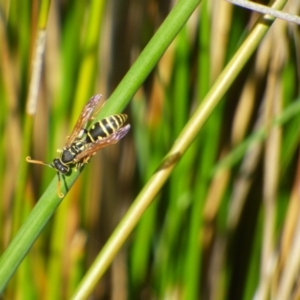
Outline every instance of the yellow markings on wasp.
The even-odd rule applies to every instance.
[[[109,131],[108,133],[106,126],[102,123],[105,123],[102,121],[109,119],[107,118],[105,119],[104,120],[99,122],[99,124],[104,133],[105,133],[106,137],[109,136]]]

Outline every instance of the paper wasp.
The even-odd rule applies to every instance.
[[[63,149],[58,149],[62,156],[54,159],[51,163],[46,163],[36,160],[32,160],[29,156],[25,160],[30,163],[46,165],[56,170],[58,178],[57,193],[61,199],[65,196],[60,192],[61,176],[68,174],[70,172],[71,168],[75,166],[76,171],[89,161],[90,157],[96,153],[99,150],[109,145],[116,143],[127,134],[130,128],[130,124],[124,125],[128,115],[120,114],[112,115],[94,123],[87,131],[86,126],[89,120],[93,120],[93,113],[101,98],[101,95],[94,95],[84,107],[76,123],[70,136],[68,136],[67,141]]]

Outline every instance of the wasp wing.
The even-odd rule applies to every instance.
[[[117,143],[117,142],[125,136],[128,132],[130,128],[130,127],[129,123],[127,125],[117,130],[117,131],[106,137],[98,140],[92,143],[87,144],[84,150],[76,156],[76,162],[79,162],[85,158],[89,157],[96,153],[99,150],[109,145]]]
[[[77,138],[79,138],[82,131],[85,128],[86,124],[92,117],[93,112],[98,104],[101,98],[101,95],[97,94],[98,95],[93,96],[84,107],[82,110],[80,115],[74,127],[70,136],[68,136],[65,146],[65,148],[69,147],[74,141]]]

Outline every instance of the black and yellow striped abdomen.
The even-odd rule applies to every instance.
[[[86,139],[85,142],[90,143],[92,143],[98,140],[100,140],[107,137],[116,131],[123,126],[127,118],[127,115],[123,114],[116,114],[103,119],[100,121],[93,124],[91,128],[87,131],[86,135]]]

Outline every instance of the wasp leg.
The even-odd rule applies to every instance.
[[[59,172],[57,173],[58,179],[57,190],[57,194],[59,198],[63,198],[65,196],[62,192],[61,194],[60,188],[61,190],[61,181],[60,174]]]
[[[75,167],[75,171],[77,171],[81,169],[83,165],[87,164],[88,163],[91,156],[87,156],[89,157],[85,157],[82,161],[76,163]]]

